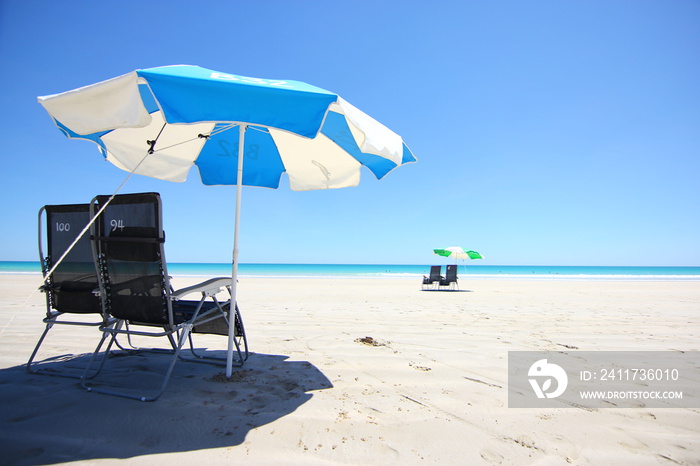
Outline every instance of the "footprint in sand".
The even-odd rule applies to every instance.
[[[417,370],[425,372],[433,370],[432,369],[432,368],[424,366],[418,365],[417,364],[413,362],[409,362],[409,366],[412,367]]]
[[[487,463],[492,464],[502,464],[504,458],[501,454],[496,451],[487,448],[480,450],[480,455]]]

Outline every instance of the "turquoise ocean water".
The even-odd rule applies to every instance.
[[[467,276],[474,279],[502,278],[519,279],[599,279],[622,280],[700,280],[700,267],[651,267],[629,266],[510,266],[463,264],[460,261],[458,271],[460,277]],[[396,278],[417,279],[429,273],[430,264],[426,265],[341,264],[240,264],[239,275],[245,277],[320,278]],[[231,264],[201,263],[168,263],[168,273],[173,276],[226,276],[231,274]],[[0,261],[0,274],[40,274],[40,262],[18,262]]]

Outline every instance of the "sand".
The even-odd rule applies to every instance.
[[[669,281],[460,280],[461,292],[421,291],[419,281],[403,279],[241,279],[238,293],[252,354],[231,382],[220,376],[220,367],[178,362],[166,393],[154,404],[85,392],[73,379],[26,374],[24,365],[43,328],[44,296],[37,292],[21,310],[39,276],[0,275],[0,450],[3,464],[49,464],[65,462],[106,465],[127,460],[129,464],[354,464],[700,464],[700,409],[521,409],[507,408],[507,352],[517,350],[659,350],[698,351],[700,344],[700,281]],[[99,340],[96,329],[56,326],[42,349],[43,357],[66,355],[65,366],[82,363]],[[116,359],[121,369],[138,372],[163,358],[150,355]],[[224,351],[225,338],[198,334],[196,346]],[[175,277],[176,287],[192,284],[194,279]]]

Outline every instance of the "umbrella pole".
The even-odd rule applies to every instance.
[[[244,145],[245,133],[248,125],[240,124],[239,129],[238,162],[236,192],[235,220],[234,227],[234,240],[232,258],[231,300],[229,315],[228,342],[226,369],[226,377],[231,377],[235,334],[235,320],[237,297],[238,254],[239,256],[238,242],[241,204],[243,169]]]

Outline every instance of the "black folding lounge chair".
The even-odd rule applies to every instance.
[[[164,392],[177,358],[183,359],[180,351],[189,339],[191,349],[197,361],[205,362],[224,363],[226,358],[209,358],[195,354],[191,336],[191,332],[228,334],[230,299],[220,302],[216,295],[230,286],[230,278],[217,278],[177,291],[172,291],[164,257],[161,199],[157,193],[116,195],[108,204],[109,196],[97,196],[90,205],[93,215],[108,203],[106,208],[94,224],[92,235],[94,252],[99,269],[98,275],[105,318],[118,319],[118,325],[102,327],[103,336],[85,373],[90,370],[105,341],[110,340],[104,352],[108,353],[117,335],[156,337],[167,337],[173,349],[166,351],[171,359],[162,379],[160,387],[145,394],[135,393],[134,388],[106,386],[96,378],[92,382],[85,378],[80,382],[87,390],[146,401],[154,401]],[[236,337],[234,341],[237,352],[236,364],[241,366],[248,356],[247,342],[239,310],[235,305],[234,318]],[[199,292],[200,300],[185,300],[183,296]]]
[[[444,279],[441,279],[439,284],[440,288],[447,287],[451,289],[459,289],[458,285],[457,276],[457,265],[447,265],[446,270],[446,275]]]
[[[29,359],[26,367],[28,372],[79,378],[83,375],[82,369],[70,370],[57,370],[49,365],[57,359],[51,358],[42,361],[34,362],[40,347],[52,327],[56,324],[62,324],[78,326],[107,327],[114,324],[113,320],[103,319],[101,302],[98,293],[98,281],[88,234],[83,235],[62,261],[57,263],[79,234],[89,222],[90,218],[89,204],[75,204],[71,205],[46,205],[39,210],[39,251],[44,279],[41,289],[46,295],[46,315],[44,319],[46,326]],[[45,216],[46,238],[42,235],[44,228],[42,220]],[[47,273],[58,263],[52,274]],[[46,244],[46,256],[44,250],[44,240]]]
[[[423,275],[422,289],[430,288],[434,288],[443,278],[441,275],[441,266],[431,266],[430,275],[428,276]]]

